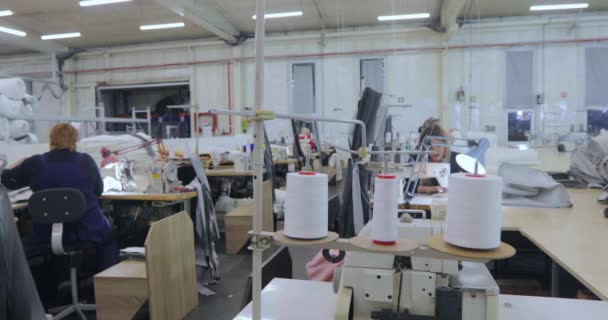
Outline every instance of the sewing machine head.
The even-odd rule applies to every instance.
[[[431,177],[436,178],[439,184],[443,188],[448,188],[449,177],[450,173],[450,163],[427,163],[427,177]]]
[[[334,276],[335,287],[341,291],[348,288],[352,289],[352,319],[447,319],[488,320],[497,318],[498,297],[499,291],[496,283],[484,264],[427,258],[407,257],[356,252],[351,252],[344,265]],[[411,223],[399,223],[399,237],[415,239],[424,244],[433,235],[441,233],[443,221],[414,219]],[[359,234],[365,235],[370,233],[371,229],[368,224]],[[342,305],[338,304],[336,316],[341,312]]]

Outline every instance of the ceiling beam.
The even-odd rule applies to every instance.
[[[440,17],[441,28],[449,33],[457,29],[458,28],[457,21],[458,17],[462,11],[465,7],[469,0],[443,0],[441,8]]]
[[[165,7],[186,18],[187,20],[212,33],[224,40],[230,43],[238,43],[237,37],[240,32],[238,28],[221,13],[215,5],[207,0],[155,0],[160,4]]]
[[[68,52],[70,48],[53,41],[45,41],[40,39],[40,35],[3,21],[0,25],[4,27],[23,31],[27,33],[27,37],[22,37],[0,32],[0,43],[24,49],[45,53],[54,54]]]

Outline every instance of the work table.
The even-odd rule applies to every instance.
[[[503,207],[503,230],[519,232],[531,241],[595,294],[603,300],[608,300],[608,252],[604,247],[608,242],[608,218],[604,218],[604,210],[607,206],[596,200],[601,191],[593,189],[568,189],[574,207],[568,208],[554,208]]]
[[[306,319],[333,319],[336,302],[336,296],[333,291],[332,283],[314,281],[294,280],[275,278],[262,290],[262,319],[289,319],[293,320]],[[604,319],[608,311],[608,303],[604,302],[568,299],[549,298],[525,296],[499,295],[499,320],[536,320],[541,319],[564,320],[576,319],[595,320]],[[252,320],[252,307],[251,302],[233,319],[238,320]]]

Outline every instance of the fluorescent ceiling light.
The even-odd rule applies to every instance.
[[[27,35],[26,33],[22,31],[9,28],[3,27],[0,26],[0,32],[6,33],[22,37],[24,37]]]
[[[300,11],[295,11],[293,12],[271,13],[268,13],[264,15],[264,18],[267,19],[279,18],[292,17],[302,16],[304,12]],[[252,18],[255,19],[256,19],[256,15],[253,15]]]
[[[0,12],[0,17],[9,16],[13,15],[13,12],[9,10],[3,10],[1,11]]]
[[[144,31],[147,30],[165,29],[172,28],[177,28],[184,27],[186,23],[180,22],[177,23],[155,24],[156,25],[144,25],[140,26],[140,30]]]
[[[80,1],[79,4],[82,7],[92,6],[110,4],[124,2],[133,1],[131,0],[86,0],[84,1]]]
[[[41,38],[43,40],[66,39],[64,38],[74,38],[81,37],[81,33],[79,32],[76,32],[72,33],[56,34],[46,35],[42,35]]]
[[[535,5],[530,7],[530,11],[538,11],[559,10],[580,9],[584,9],[589,7],[589,3],[575,3],[571,4],[565,4],[543,5]]]
[[[430,13],[416,13],[414,14],[394,15],[378,16],[378,21],[385,21],[404,20],[423,19],[430,18]]]

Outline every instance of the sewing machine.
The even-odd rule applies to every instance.
[[[402,257],[390,255],[351,252],[342,268],[339,268],[334,276],[334,287],[338,292],[352,287],[352,297],[348,306],[344,300],[338,300],[335,319],[343,319],[337,315],[349,314],[347,307],[352,306],[352,319],[371,319],[378,320],[391,319],[414,320],[438,319],[473,320],[493,320],[498,318],[498,304],[499,288],[484,264],[478,263],[411,257]],[[399,237],[415,239],[424,244],[431,236],[442,232],[443,221],[413,219],[410,223],[399,222]],[[368,223],[359,235],[370,235],[371,227]]]
[[[148,185],[146,191],[149,193],[170,193],[174,191],[177,187],[181,186],[181,182],[178,178],[177,171],[177,166],[174,161],[169,160],[169,161],[161,163],[155,163],[150,170],[151,170],[151,178],[152,182]]]
[[[420,178],[423,179],[435,178],[438,182],[438,183],[442,188],[447,189],[449,182],[449,177],[451,168],[449,163],[427,163],[425,168],[422,172]],[[400,182],[399,193],[399,199],[405,199],[405,195],[404,193],[406,185],[408,181],[416,171],[413,167],[409,166],[410,167],[402,167],[398,169],[390,172],[397,176]]]
[[[439,184],[442,188],[447,189],[449,180],[450,170],[450,163],[427,163],[426,173],[425,178],[435,178]]]
[[[178,169],[176,163],[170,160],[166,162],[138,162],[123,158],[119,161],[111,164],[102,169],[102,175],[107,183],[106,179],[111,178],[110,180],[120,184],[120,185],[110,189],[104,189],[104,191],[133,192],[142,192],[158,194],[165,193],[171,193],[181,186],[181,182],[178,178]]]

